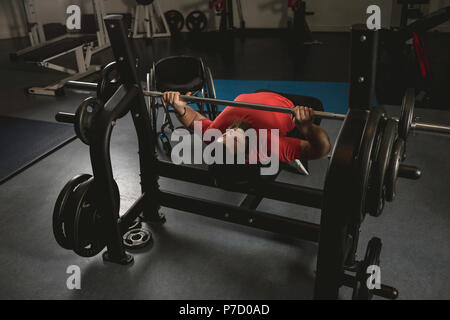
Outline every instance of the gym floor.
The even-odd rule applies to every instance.
[[[73,252],[59,248],[53,237],[51,222],[53,207],[63,185],[75,174],[91,172],[88,147],[78,140],[62,148],[0,186],[0,299],[311,299],[313,292],[317,245],[306,241],[299,241],[270,233],[163,208],[167,221],[163,226],[151,226],[154,238],[153,246],[136,252],[134,265],[124,266],[103,262],[100,255],[89,259],[77,257]],[[450,299],[450,240],[449,191],[450,153],[448,136],[434,133],[416,132],[408,140],[408,163],[419,166],[424,171],[420,181],[399,180],[397,199],[388,205],[380,218],[367,217],[362,226],[359,250],[360,258],[370,237],[377,236],[383,240],[381,259],[382,283],[397,287],[401,299]],[[142,69],[147,71],[152,62],[169,55],[186,54],[201,56],[212,70],[215,79],[292,80],[346,82],[348,77],[349,49],[349,33],[316,33],[316,39],[323,41],[323,45],[304,48],[291,44],[277,35],[252,35],[244,38],[229,36],[225,39],[215,39],[209,34],[206,39],[155,39],[150,46],[144,41],[136,41]],[[64,97],[26,96],[23,87],[51,82],[61,77],[58,73],[10,63],[7,54],[24,46],[23,40],[1,40],[0,45],[0,87],[1,115],[53,122],[56,111],[74,112],[80,102],[89,92],[67,89]],[[125,211],[139,195],[137,144],[131,118],[127,116],[119,121],[112,138],[113,170],[121,192],[121,212]],[[161,188],[237,205],[244,195],[161,178]],[[265,211],[318,223],[321,219],[319,210],[264,199],[258,208]],[[322,188],[328,159],[310,161],[311,176],[306,177],[284,172],[278,177],[280,181]],[[416,112],[423,122],[450,123],[450,111],[418,108]],[[82,272],[82,290],[67,290],[68,265],[79,265]],[[333,142],[342,122],[324,119],[322,125]],[[94,58],[94,63],[105,64],[113,59],[109,49]],[[398,105],[387,108],[391,115],[398,114]],[[342,293],[342,298],[349,298],[350,289]],[[441,85],[443,93],[448,86],[447,82]]]

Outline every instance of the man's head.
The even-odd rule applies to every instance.
[[[248,164],[249,154],[249,150],[250,140],[246,131],[252,128],[249,122],[242,120],[235,120],[227,129],[225,133],[216,142],[223,144],[223,164],[214,164],[209,166],[209,169],[215,179],[215,184],[225,189],[235,190],[241,186],[251,183],[256,183],[257,179],[259,179],[259,168],[258,164]],[[233,164],[226,161],[230,158],[234,159]],[[240,159],[244,160],[244,162],[239,162]]]
[[[244,134],[248,129],[252,128],[249,122],[245,120],[234,120],[232,124],[228,127],[226,131],[218,140],[218,142],[223,143],[225,147],[226,152],[230,153],[236,158],[240,153],[244,152],[244,159],[247,159],[249,154],[249,138]]]

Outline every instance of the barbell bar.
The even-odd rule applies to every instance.
[[[184,101],[190,103],[203,103],[219,105],[239,107],[253,109],[286,113],[294,114],[292,109],[283,107],[274,106],[258,104],[217,99],[193,96],[180,95],[180,98]],[[432,132],[445,133],[450,134],[450,126],[437,125],[429,123],[413,122],[411,126],[412,129],[416,130]],[[344,120],[347,115],[320,111],[315,111],[316,116],[326,119]],[[97,83],[77,81],[69,81],[70,86],[88,89],[97,89]],[[156,97],[162,97],[163,93],[161,92],[144,90],[143,93],[145,96]],[[392,118],[396,121],[399,122],[399,118]]]
[[[260,110],[265,111],[269,111],[281,113],[288,113],[294,115],[294,109],[290,108],[275,106],[258,104],[252,103],[233,101],[223,100],[219,99],[207,98],[194,96],[180,95],[180,99],[185,102],[190,103],[202,103],[220,105],[238,107],[243,108]],[[328,118],[345,119],[345,115],[319,111],[315,111],[315,115],[324,118]],[[148,91],[144,90],[143,92],[145,96],[158,97],[162,97],[163,93],[155,91]]]
[[[266,111],[271,111],[283,113],[289,113],[294,115],[294,112],[292,108],[258,104],[244,102],[232,101],[217,99],[200,97],[194,96],[180,95],[180,99],[188,103],[202,103],[237,107],[261,110]],[[438,132],[445,133],[450,133],[450,127],[446,126],[425,123],[413,122],[412,124],[412,128],[417,130]],[[316,116],[326,119],[331,119],[344,120],[347,115],[320,111],[314,111]],[[143,92],[145,96],[160,97],[164,94],[156,91],[150,91],[144,90]],[[399,118],[392,118],[396,121],[399,122]]]

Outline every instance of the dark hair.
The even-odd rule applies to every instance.
[[[249,129],[253,127],[251,125],[248,121],[241,119],[237,119],[239,120],[234,120],[230,126],[227,128],[232,129],[237,129],[239,128],[243,130],[244,132]]]
[[[219,164],[215,163],[209,166],[209,170],[213,177],[216,185],[222,188],[232,190],[250,184],[255,183],[259,178],[259,164],[237,164],[237,155],[233,154],[234,160],[234,164],[226,164],[227,155],[230,151],[223,145],[223,164]],[[241,119],[234,120],[228,129],[242,129],[244,132],[252,127],[248,121]],[[245,137],[246,141],[245,150],[245,157],[247,158],[249,154],[249,138]]]
[[[247,121],[242,119],[236,119],[238,120],[234,120],[232,123],[227,129],[242,129],[244,132],[244,134],[247,130],[252,128],[251,124]],[[247,137],[245,137],[245,157],[247,158],[249,155],[249,138]]]

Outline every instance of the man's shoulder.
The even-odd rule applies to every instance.
[[[235,98],[235,101],[262,104],[280,106],[293,107],[293,103],[289,99],[277,93],[273,92],[262,91],[262,92],[247,93],[241,94]]]

